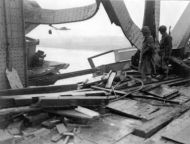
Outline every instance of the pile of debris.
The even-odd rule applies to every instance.
[[[183,84],[187,84],[190,80],[189,78],[181,78],[175,75],[171,75],[165,80],[150,79],[149,82],[143,83],[140,79],[140,74],[136,71],[131,70],[123,71],[110,71],[110,72],[87,80],[78,84],[58,86],[51,86],[21,89],[16,90],[0,91],[1,98],[0,121],[2,137],[0,143],[13,143],[17,144],[34,143],[59,143],[63,144],[70,143],[109,143],[115,143],[127,135],[131,134],[131,135],[145,138],[149,138],[175,118],[179,116],[186,111],[190,109],[189,96],[182,94],[179,90],[171,87]],[[133,125],[127,125],[126,118],[133,120]]]

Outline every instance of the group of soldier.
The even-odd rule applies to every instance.
[[[172,37],[167,33],[167,29],[166,26],[163,25],[159,27],[159,32],[161,33],[162,37],[160,41],[161,42],[156,42],[151,34],[151,32],[148,26],[144,26],[141,31],[144,37],[144,39],[141,51],[140,52],[139,66],[139,70],[141,74],[143,80],[146,81],[150,78],[153,77],[158,76],[158,75],[163,78],[167,77],[169,68],[168,69],[169,60],[171,55],[172,47]]]

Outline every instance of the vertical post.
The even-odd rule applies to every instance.
[[[23,32],[22,30],[23,42],[23,48],[24,56],[24,60],[25,70],[24,68],[25,73],[24,71],[25,77],[25,85],[23,86],[27,87],[28,85],[28,70],[27,72],[28,68],[28,64],[27,59],[28,61],[27,57],[28,51],[26,46],[25,33],[25,29],[24,14],[24,9],[23,0],[21,0],[21,11],[22,9],[21,14],[22,19],[23,23],[22,26]]]

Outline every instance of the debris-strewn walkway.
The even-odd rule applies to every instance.
[[[29,144],[27,143],[36,144],[52,144],[56,143],[61,144],[71,143],[82,144],[121,144],[128,143],[133,144],[142,143],[149,143],[169,141],[173,140],[178,141],[183,140],[188,141],[185,134],[178,131],[176,131],[176,135],[170,133],[170,128],[165,128],[167,125],[173,129],[176,129],[171,126],[176,120],[175,119],[179,117],[190,109],[190,98],[188,94],[189,88],[189,79],[185,79],[175,76],[170,76],[164,80],[151,79],[147,82],[142,82],[139,78],[139,74],[134,71],[129,71],[125,73],[114,72],[110,71],[108,74],[96,77],[79,84],[67,86],[40,87],[27,89],[3,91],[0,91],[2,104],[0,111],[0,125],[2,129],[0,131],[0,143],[5,144]],[[189,132],[189,125],[187,120],[183,123],[188,126],[181,125],[180,129]],[[159,131],[163,131],[163,127],[165,129],[166,135],[160,134]],[[180,134],[180,137],[175,136]]]

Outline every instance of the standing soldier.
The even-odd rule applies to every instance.
[[[144,26],[141,31],[142,31],[144,38],[143,44],[141,52],[140,60],[140,64],[139,69],[141,73],[143,80],[146,81],[148,77],[146,76],[149,75],[154,74],[155,72],[155,67],[153,59],[154,49],[155,48],[154,41],[153,37],[151,36],[151,32],[148,26]]]
[[[162,37],[160,43],[160,49],[161,63],[161,67],[163,75],[163,77],[167,77],[169,69],[168,65],[169,63],[169,59],[171,55],[172,47],[172,38],[168,33],[167,35],[167,30],[166,26],[163,25],[159,27],[159,32],[161,33]]]

